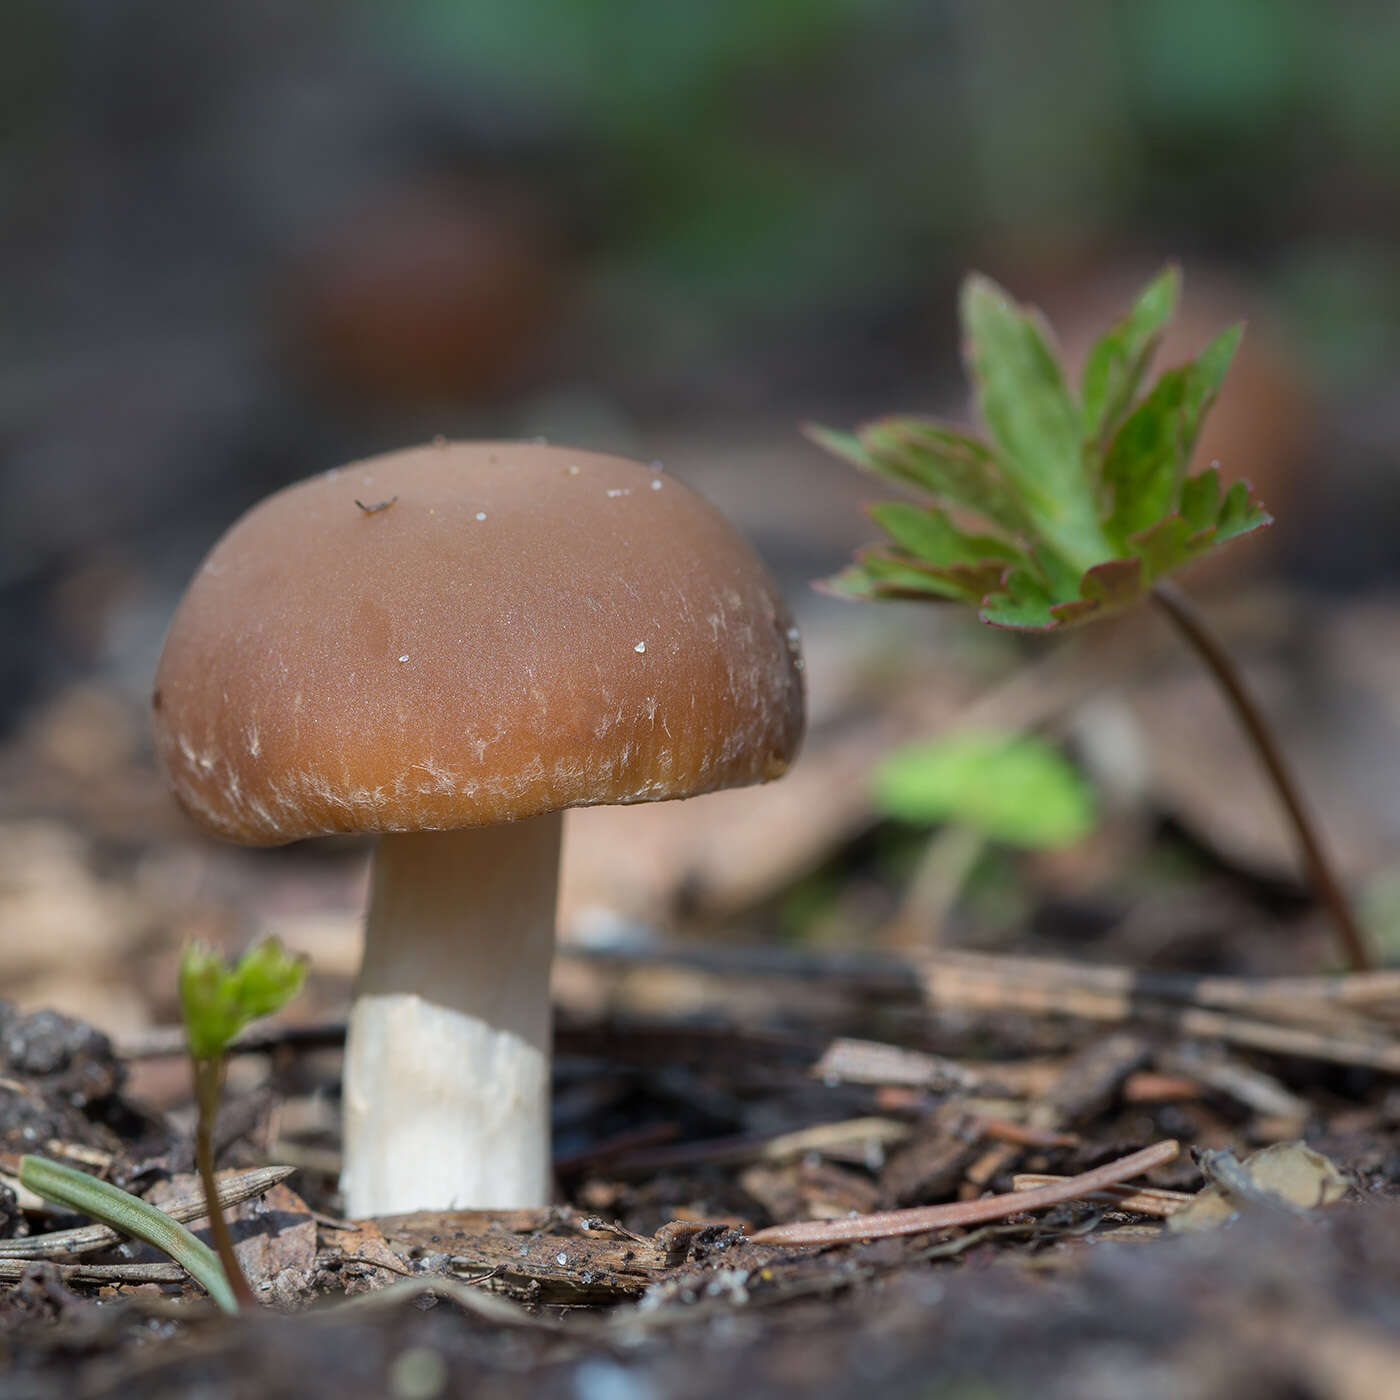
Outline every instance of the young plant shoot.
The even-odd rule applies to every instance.
[[[1187,468],[1203,422],[1220,389],[1243,329],[1237,325],[1220,332],[1193,360],[1166,370],[1144,390],[1149,365],[1176,307],[1180,274],[1168,266],[1089,351],[1078,388],[1070,386],[1042,318],[981,275],[966,279],[960,305],[965,355],[987,439],[930,419],[900,416],[877,419],[852,434],[813,427],[812,439],[861,468],[926,498],[927,504],[890,500],[869,509],[886,536],[823,586],[850,599],[954,600],[971,604],[988,625],[1045,633],[1108,617],[1150,596],[1206,661],[1243,723],[1288,813],[1317,890],[1333,916],[1343,954],[1356,971],[1373,965],[1369,951],[1275,737],[1219,640],[1169,575],[1203,555],[1272,521],[1244,480],[1224,489],[1216,464],[1190,476]]]
[[[278,939],[269,938],[248,949],[231,968],[220,955],[195,942],[185,946],[179,974],[180,1001],[192,1065],[197,1111],[196,1146],[197,1164],[209,1212],[208,1216],[217,1254],[239,1305],[252,1305],[256,1301],[238,1263],[220,1203],[215,1175],[213,1139],[227,1047],[251,1021],[278,1011],[300,992],[305,976],[305,960],[286,952]]]
[[[1034,736],[977,731],[904,745],[887,755],[875,770],[872,795],[878,811],[897,820],[921,824],[942,823],[923,854],[890,933],[898,943],[915,944],[936,936],[989,842],[1036,851],[1074,845],[1094,828],[1096,813],[1092,790],[1077,769],[1051,745]]]

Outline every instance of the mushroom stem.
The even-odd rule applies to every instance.
[[[552,813],[496,827],[383,836],[375,859],[363,961],[348,1033],[344,1075],[344,1162],[341,1183],[347,1214],[356,1217],[429,1209],[530,1207],[548,1204],[551,1186],[549,1115],[551,1024],[549,981],[553,953],[562,813]]]

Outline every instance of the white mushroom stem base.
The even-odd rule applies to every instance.
[[[344,1151],[341,1187],[351,1217],[458,1208],[504,1209],[548,1204],[551,1188],[549,1113],[551,1026],[549,981],[553,950],[562,813],[495,827],[382,837],[375,862],[363,962],[348,1034],[344,1074]]]

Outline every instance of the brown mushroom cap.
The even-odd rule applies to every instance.
[[[733,528],[699,496],[671,477],[629,460],[535,443],[438,443],[366,460],[289,487],[257,505],[228,531],[199,570],[174,617],[157,673],[154,705],[157,746],[181,804],[202,827],[231,840],[271,845],[323,833],[436,830],[500,823],[573,806],[667,799],[766,780],[783,773],[796,751],[803,724],[801,666],[790,616],[765,570]]]

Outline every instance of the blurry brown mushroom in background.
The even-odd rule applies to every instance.
[[[761,564],[724,518],[680,482],[626,459],[538,444],[445,442],[356,463],[285,489],[254,508],[224,536],[196,575],[173,621],[158,671],[154,701],[158,749],[182,807],[205,829],[230,840],[271,845],[329,832],[379,833],[362,966],[346,1053],[344,1192],[352,1216],[449,1207],[514,1207],[546,1203],[549,1191],[549,991],[562,808],[681,797],[776,778],[792,761],[804,723],[800,657],[789,613]]]
[[[335,394],[376,409],[487,400],[515,387],[543,354],[550,330],[560,318],[570,278],[570,253],[560,223],[540,197],[521,184],[482,177],[439,178],[392,182],[312,239],[309,251],[298,260],[279,302],[289,348],[313,378]]]

